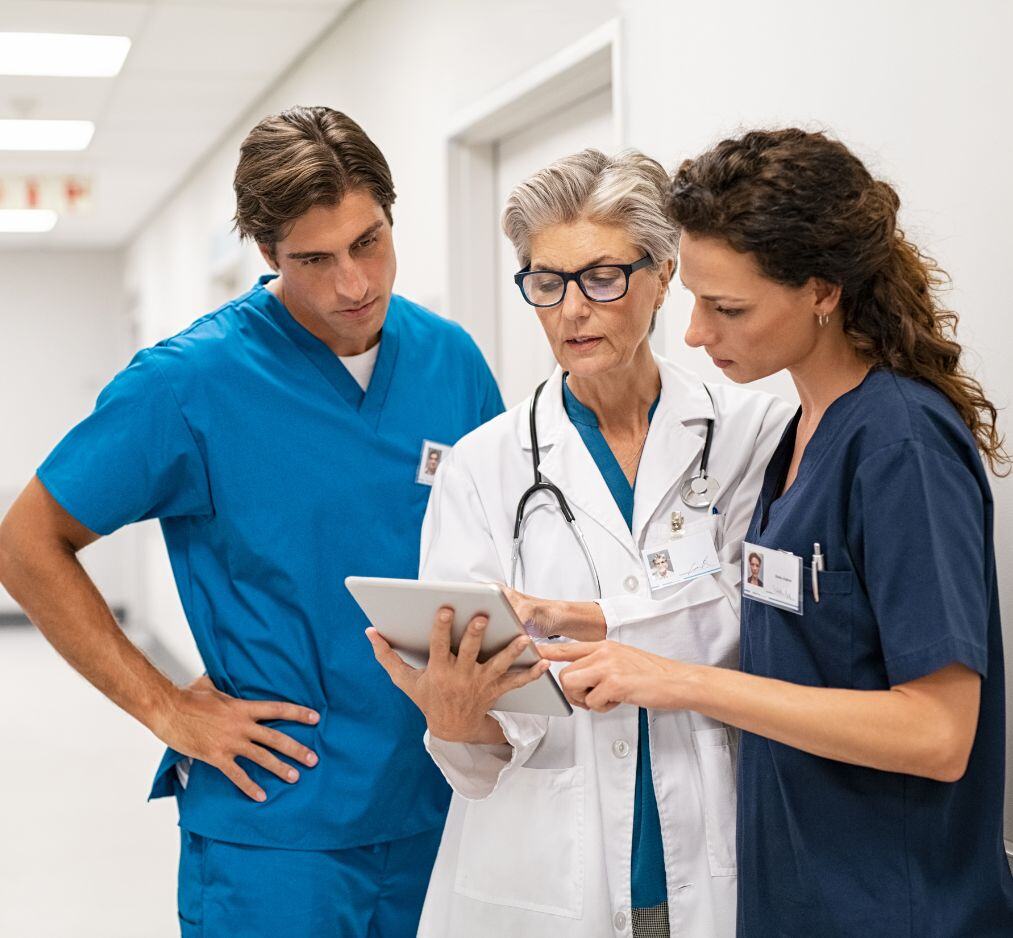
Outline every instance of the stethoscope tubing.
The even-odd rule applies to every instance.
[[[546,492],[552,495],[578,543],[585,558],[595,584],[596,598],[600,599],[602,595],[599,575],[585,538],[563,492],[554,484],[545,480],[540,471],[540,456],[537,429],[537,408],[539,399],[548,380],[536,387],[529,409],[529,424],[534,482],[522,493],[516,509],[511,556],[510,587],[516,589],[516,569],[521,560],[521,548],[522,530],[526,507],[530,498],[539,492]],[[709,418],[699,467],[694,479],[708,479],[707,469],[713,438],[715,419]],[[682,498],[687,507],[708,507],[708,505],[691,505],[686,494],[692,479],[683,489]],[[704,386],[713,407],[713,397],[709,389]]]

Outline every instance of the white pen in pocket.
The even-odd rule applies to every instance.
[[[813,546],[813,554],[811,564],[811,582],[813,597],[816,603],[820,603],[819,592],[818,572],[825,570],[825,559],[821,549],[820,543],[816,542]]]

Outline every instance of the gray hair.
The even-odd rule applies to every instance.
[[[576,221],[580,218],[623,228],[634,244],[650,256],[655,265],[674,258],[678,243],[678,232],[667,216],[665,207],[670,179],[661,165],[638,151],[627,150],[611,158],[597,149],[589,148],[559,160],[540,170],[518,185],[509,196],[502,218],[502,229],[513,245],[521,266],[527,266],[531,259],[531,237],[548,226]]]

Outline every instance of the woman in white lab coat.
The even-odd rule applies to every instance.
[[[740,544],[757,497],[762,471],[791,411],[775,398],[728,385],[710,385],[652,353],[648,340],[673,272],[677,234],[663,214],[666,175],[660,165],[635,152],[614,158],[587,149],[539,172],[518,187],[508,201],[503,223],[524,268],[518,284],[541,321],[559,365],[541,391],[536,412],[541,475],[564,493],[586,541],[592,567],[550,493],[538,492],[526,505],[514,603],[534,634],[611,639],[673,658],[734,667],[737,660]],[[376,657],[428,717],[427,747],[455,791],[418,934],[438,938],[501,936],[588,938],[622,935],[732,936],[735,926],[733,735],[724,724],[689,712],[640,712],[634,707],[555,718],[486,711],[498,685],[481,664],[446,655],[428,672],[411,670],[371,631]],[[510,582],[514,523],[519,498],[533,481],[529,400],[464,437],[445,460],[436,478],[423,532],[421,579]],[[685,483],[699,474],[709,421],[714,423],[706,475],[721,484],[712,502],[681,498]],[[714,541],[713,572],[682,581],[679,550],[692,537],[697,549]],[[647,555],[668,549],[674,574],[657,581]]]

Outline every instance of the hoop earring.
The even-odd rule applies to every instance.
[[[818,316],[818,323],[820,327],[825,327],[829,321],[830,315],[828,314],[822,314]]]

